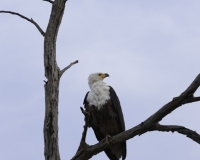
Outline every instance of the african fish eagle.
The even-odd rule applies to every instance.
[[[86,95],[84,101],[84,106],[86,110],[86,111],[90,113],[89,122],[89,127],[93,127],[92,128],[98,141],[100,141],[105,138],[106,138],[107,143],[109,143],[109,139],[113,139],[111,137],[120,133],[121,132],[125,131],[125,124],[121,107],[120,102],[117,95],[112,87],[103,82],[103,79],[110,76],[106,73],[94,73],[89,75],[88,82],[90,89],[90,90]],[[116,144],[112,146],[108,149],[104,150],[106,154],[110,160],[119,160],[122,156],[122,160],[126,159],[126,142],[121,142],[123,143]]]

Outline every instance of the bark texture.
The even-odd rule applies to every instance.
[[[63,0],[55,0],[53,4],[52,5],[52,9],[44,40],[44,58],[45,76],[47,79],[47,81],[45,85],[45,107],[44,132],[44,140],[45,148],[44,150],[45,160],[60,160],[59,150],[58,139],[58,102],[59,88],[60,74],[60,70],[57,64],[56,59],[56,44],[57,36],[60,24],[64,13],[65,5],[65,1]]]
[[[49,2],[52,4],[52,8],[50,17],[48,25],[45,33],[41,28],[32,18],[30,19],[23,15],[15,12],[9,11],[0,11],[0,13],[7,13],[11,14],[16,15],[32,23],[44,37],[44,60],[45,76],[47,79],[44,86],[45,90],[45,109],[44,130],[43,128],[44,136],[44,152],[45,160],[60,160],[58,140],[58,109],[59,85],[60,79],[64,72],[68,69],[73,65],[79,62],[77,61],[73,62],[62,70],[60,70],[57,64],[56,57],[56,43],[59,27],[61,23],[64,12],[66,0],[57,0],[53,1],[49,0],[43,0]]]

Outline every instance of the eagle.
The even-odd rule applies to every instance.
[[[118,134],[121,132],[125,131],[125,124],[120,102],[116,93],[112,87],[103,82],[103,79],[110,76],[106,73],[94,73],[89,75],[88,79],[88,83],[90,88],[90,91],[86,93],[86,95],[83,103],[86,110],[89,114],[89,127],[93,127],[92,128],[98,141],[100,141],[105,138],[107,143],[113,138],[111,137]],[[110,160],[119,160],[122,156],[122,160],[125,160],[126,156],[126,142],[124,142],[117,144],[113,145],[108,149],[104,150],[107,156]]]

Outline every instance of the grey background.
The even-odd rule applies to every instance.
[[[147,0],[142,1],[120,0],[111,1],[103,0],[69,0],[66,4],[65,12],[58,36],[57,45],[57,59],[59,67],[63,68],[76,59],[80,62],[68,70],[63,76],[60,83],[59,112],[59,142],[61,159],[70,159],[75,153],[79,144],[84,124],[83,116],[79,108],[82,104],[84,96],[89,89],[87,82],[88,74],[95,72],[104,72],[109,73],[110,77],[104,80],[116,90],[121,102],[127,129],[139,124],[165,104],[185,90],[199,72],[200,48],[200,1],[195,0],[189,1],[183,0],[169,1]],[[16,16],[8,14],[0,14],[0,66],[1,70],[0,87],[0,159],[5,160],[37,160],[44,159],[43,150],[44,93],[43,42],[43,38],[35,27],[30,23]],[[182,135],[174,133],[151,132],[128,141],[127,160],[144,160],[148,159],[163,160],[200,160],[200,146],[196,143]],[[9,10],[17,12],[35,20],[45,31],[49,18],[52,4],[38,0],[8,0],[0,0],[0,10]],[[199,102],[185,105],[175,111],[162,120],[161,124],[183,125],[200,133]],[[92,145],[98,142],[90,128],[87,137],[87,142]],[[95,160],[107,159],[103,152],[91,158]],[[200,95],[199,90],[195,95]]]

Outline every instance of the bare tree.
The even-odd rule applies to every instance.
[[[61,70],[60,69],[57,64],[56,59],[56,43],[59,27],[61,23],[64,12],[66,0],[57,0],[53,1],[47,0],[46,1],[51,3],[52,5],[52,9],[48,25],[45,33],[41,28],[32,18],[30,19],[20,14],[15,12],[5,11],[0,11],[0,13],[8,13],[16,15],[34,24],[39,31],[44,37],[44,61],[45,75],[47,79],[45,83],[45,111],[44,130],[43,128],[44,136],[44,142],[45,148],[44,152],[45,158],[47,160],[60,160],[58,141],[58,105],[59,85],[60,79],[64,72],[74,64],[78,63],[78,61],[75,61],[65,68]]]
[[[45,75],[47,79],[44,86],[45,88],[45,107],[44,134],[44,143],[45,147],[44,151],[45,159],[48,160],[60,160],[58,141],[58,108],[59,86],[60,79],[64,72],[68,69],[75,64],[79,62],[77,61],[73,62],[62,70],[58,67],[56,59],[56,43],[59,27],[61,23],[62,19],[64,13],[66,0],[57,0],[53,1],[49,0],[42,0],[48,2],[52,5],[52,9],[49,22],[45,33],[41,28],[32,18],[30,19],[18,13],[10,11],[0,11],[0,13],[6,13],[16,15],[32,23],[38,30],[44,38],[44,61]],[[112,145],[128,140],[136,136],[152,131],[173,132],[177,132],[186,136],[192,140],[200,144],[200,135],[194,131],[187,128],[183,126],[173,125],[162,125],[158,123],[171,112],[185,104],[200,101],[200,97],[195,97],[193,96],[196,91],[200,85],[200,73],[187,89],[177,97],[174,98],[160,109],[148,118],[141,123],[134,127],[113,137],[108,145],[104,139],[98,143],[94,145],[88,145],[85,141],[88,126],[87,125],[87,121],[88,113],[81,108],[82,113],[85,115],[85,123],[80,144],[76,153],[72,160],[86,160],[99,153]]]

